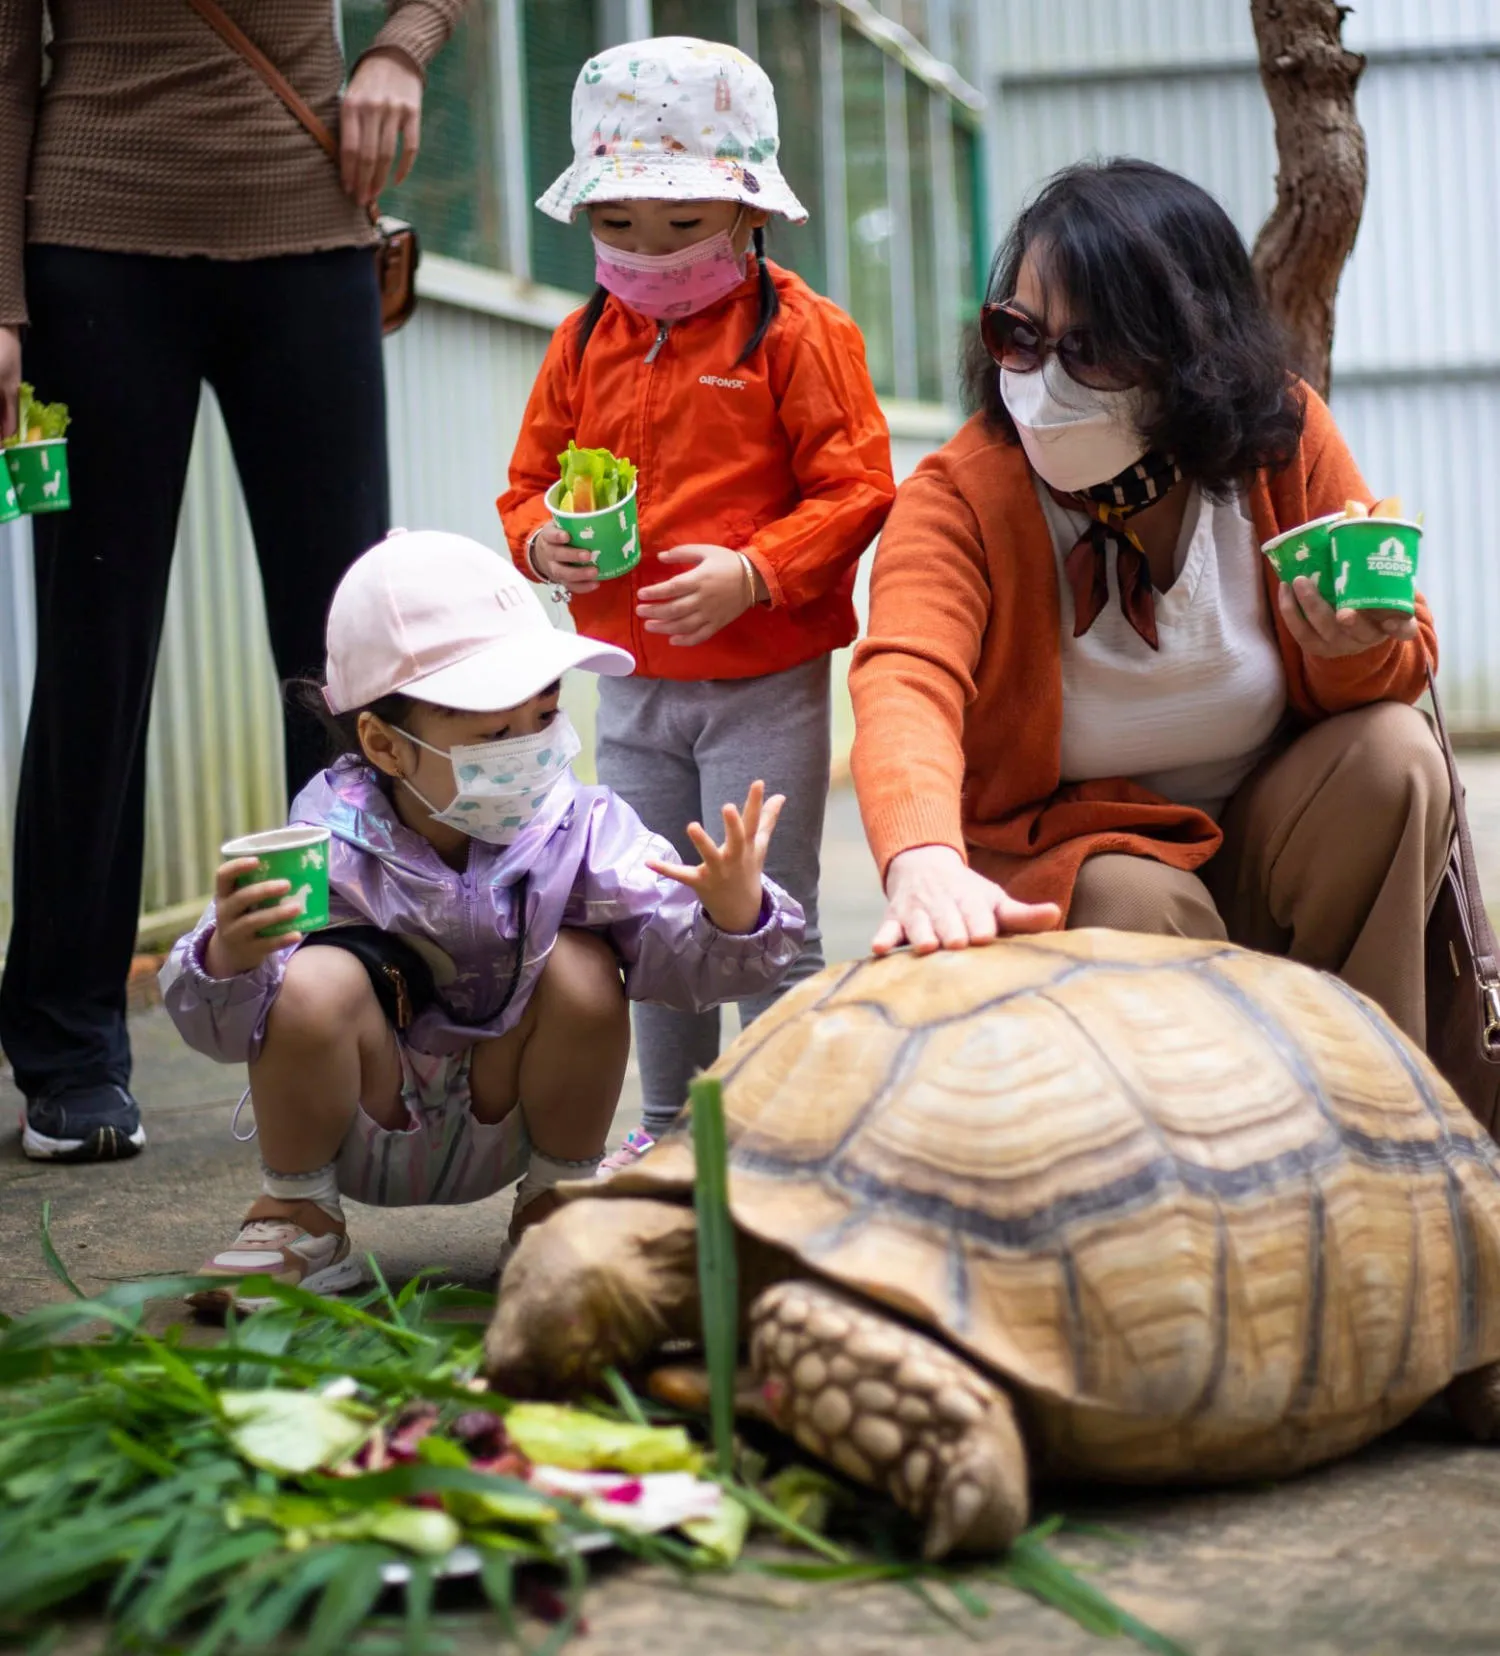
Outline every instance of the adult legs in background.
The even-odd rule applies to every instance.
[[[695,857],[685,832],[686,823],[700,818],[703,809],[701,781],[694,750],[703,722],[703,694],[710,685],[632,677],[601,679],[596,751],[598,777],[632,806],[650,830],[661,835],[691,861]],[[637,1004],[632,1009],[643,1096],[643,1127],[654,1138],[669,1126],[684,1104],[691,1076],[717,1058],[720,1035],[720,1012],[684,1013],[662,1006]]]
[[[281,680],[321,674],[326,614],[336,585],[350,564],[385,535],[390,524],[386,413],[379,303],[371,254],[364,248],[218,265],[215,278],[223,298],[207,376],[219,399],[244,491],[262,577],[273,656]],[[327,762],[326,741],[316,720],[298,707],[285,714],[287,801]]]
[[[1118,853],[1108,853],[1089,858],[1081,866],[1067,920],[1068,929],[1099,928],[1208,940],[1225,940],[1227,930],[1207,887],[1197,874],[1169,867],[1150,858]]]
[[[695,750],[701,782],[701,819],[717,839],[722,826],[721,809],[726,802],[742,803],[752,782],[763,779],[767,795],[784,794],[786,800],[768,851],[766,874],[801,904],[806,916],[805,947],[777,988],[739,1003],[742,1023],[749,1024],[790,988],[824,968],[818,905],[821,849],[831,767],[830,661],[826,656],[787,671],[755,679],[715,681],[707,686],[707,715]]]
[[[36,573],[37,663],[17,804],[13,877],[14,913],[0,1003],[0,1039],[28,1102],[24,1147],[33,1158],[90,1160],[131,1154],[145,1142],[128,1088],[131,1068],[125,991],[140,907],[147,725],[174,541],[198,405],[202,327],[201,262],[41,246],[28,250],[26,275],[33,322],[24,347],[24,372],[44,398],[68,403],[72,510],[32,517]]]
[[[1224,846],[1204,871],[1234,941],[1328,970],[1374,1000],[1419,1045],[1425,1042],[1424,930],[1426,917],[1446,864],[1452,827],[1451,793],[1440,749],[1424,715],[1404,704],[1380,703],[1321,722],[1258,770],[1240,789],[1223,816]]]

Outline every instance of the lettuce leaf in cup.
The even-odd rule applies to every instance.
[[[33,386],[26,382],[21,382],[18,393],[18,420],[16,433],[5,440],[4,447],[23,442],[34,442],[63,438],[71,418],[67,406],[63,403],[45,404],[36,399]]]
[[[599,510],[618,504],[628,496],[635,482],[636,468],[626,459],[617,459],[608,449],[581,449],[570,439],[567,450],[558,456],[562,484],[556,508],[563,513],[578,513]]]

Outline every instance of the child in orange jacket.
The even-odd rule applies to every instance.
[[[572,115],[575,161],[537,204],[563,223],[586,211],[594,237],[598,290],[555,333],[531,395],[499,508],[513,554],[524,573],[562,589],[579,631],[631,650],[636,676],[600,682],[597,772],[656,831],[680,847],[758,778],[787,801],[766,870],[807,912],[806,948],[778,990],[741,1004],[745,1022],[823,964],[817,913],[818,862],[830,762],[830,653],[855,638],[854,566],[884,520],[894,495],[888,431],[869,378],[860,331],[843,311],[764,257],[764,226],[775,212],[798,224],[808,216],[780,174],[775,98],[766,73],[736,48],[676,36],[618,46],[588,61],[574,89]],[[635,463],[641,562],[624,576],[600,581],[589,554],[552,525],[544,497],[570,439]],[[638,1006],[636,1033],[644,1096],[644,1127],[605,1166],[634,1161],[681,1109],[690,1077],[718,1056],[718,1016]]]

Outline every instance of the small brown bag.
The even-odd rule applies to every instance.
[[[1429,671],[1429,683],[1437,730],[1450,777],[1455,823],[1448,865],[1427,925],[1425,939],[1427,1049],[1430,1057],[1483,1127],[1494,1136],[1500,1121],[1500,949],[1482,898],[1463,791],[1435,683]]]
[[[373,204],[368,211],[379,238],[374,250],[378,289],[380,294],[383,333],[390,334],[408,322],[417,304],[415,280],[421,252],[416,232],[409,223],[381,215]],[[195,10],[254,68],[335,163],[339,161],[339,148],[334,136],[270,60],[221,9],[216,0],[188,0]]]

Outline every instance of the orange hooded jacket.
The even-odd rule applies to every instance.
[[[905,482],[872,572],[870,622],[849,674],[856,726],[852,768],[867,837],[882,874],[901,850],[929,844],[948,845],[1022,901],[1057,902],[1066,914],[1079,867],[1089,856],[1119,851],[1189,870],[1201,867],[1221,846],[1221,830],[1208,816],[1121,779],[1061,784],[1060,759],[1063,713],[1058,582],[1052,541],[1024,452],[977,414]],[[1437,664],[1437,642],[1427,603],[1418,597],[1419,641],[1386,643],[1351,657],[1304,657],[1276,611],[1276,573],[1258,553],[1286,675],[1289,708],[1306,724],[1381,700],[1414,702],[1425,690],[1427,663]],[[1374,500],[1324,403],[1305,386],[1306,422],[1298,454],[1284,470],[1256,475],[1247,493],[1257,541],[1343,507],[1347,499]]]
[[[747,280],[724,300],[658,334],[658,323],[610,298],[580,358],[575,312],[555,332],[528,403],[499,509],[517,567],[535,580],[525,556],[526,541],[550,516],[542,497],[559,476],[558,457],[570,440],[635,462],[642,560],[634,570],[571,602],[578,631],[631,650],[642,676],[682,680],[729,679],[765,675],[806,663],[852,641],[858,631],[852,596],[857,560],[879,530],[895,495],[887,430],[866,365],[862,336],[850,317],[789,272],[770,264],[781,308],[761,347],[743,365],[731,366],[757,324],[758,287],[753,258]],[[767,584],[770,605],[753,607],[704,644],[684,648],[645,630],[635,611],[639,590],[666,580],[684,567],[660,562],[661,552],[690,543],[721,545],[747,554]]]

